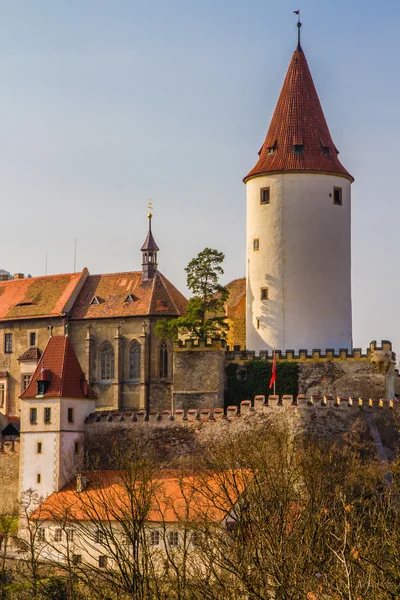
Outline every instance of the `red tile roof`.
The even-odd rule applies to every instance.
[[[234,473],[225,473],[199,472],[195,474],[183,474],[179,472],[162,472],[148,483],[151,496],[146,495],[149,506],[147,522],[175,523],[188,521],[193,522],[205,519],[214,522],[221,522],[238,499],[240,494],[250,482],[250,474],[239,470]],[[129,507],[132,496],[137,494],[132,488],[132,482],[124,471],[87,471],[88,487],[78,494],[73,481],[59,492],[51,494],[36,510],[33,516],[41,519],[56,520],[66,514],[71,521],[84,521],[97,520],[118,521],[126,515],[130,514]],[[144,493],[139,482],[137,497]]]
[[[35,360],[39,360],[41,353],[40,349],[36,347],[31,347],[22,354],[18,359],[20,361]]]
[[[271,172],[289,172],[298,171],[330,173],[346,177],[353,181],[352,177],[339,161],[338,152],[332,140],[304,52],[300,46],[294,52],[289,67],[267,135],[259,154],[259,160],[255,166],[244,179],[245,182],[252,177]],[[304,145],[304,151],[296,154],[293,150],[293,145]]]
[[[54,317],[64,314],[70,307],[76,293],[88,274],[87,268],[81,272],[77,273],[0,281],[0,321],[19,319]]]
[[[35,398],[37,394],[37,381],[45,379],[50,381],[49,386],[43,397],[62,397],[82,399],[90,398],[95,400],[96,396],[87,383],[75,352],[69,337],[65,336],[51,336],[49,341],[37,366],[34,374],[26,390],[21,394],[20,398]]]
[[[160,273],[156,272],[154,278],[143,281],[141,271],[88,276],[71,312],[72,319],[89,319],[152,315],[179,316],[185,312],[187,301],[183,295]],[[90,304],[95,296],[101,300],[98,304]],[[133,296],[133,301],[126,301],[129,295]]]

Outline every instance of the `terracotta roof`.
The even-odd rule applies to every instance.
[[[88,276],[86,281],[75,303],[71,313],[72,319],[89,319],[119,317],[156,315],[178,316],[184,313],[187,303],[187,299],[158,271],[152,279],[142,281],[142,271]],[[91,304],[95,296],[100,299],[100,303]],[[133,301],[127,298],[131,294]]]
[[[21,355],[18,359],[20,361],[35,360],[39,360],[40,356],[41,356],[41,352],[36,346],[30,348]]]
[[[49,380],[49,385],[44,397],[62,397],[82,399],[90,398],[95,400],[96,396],[87,383],[75,352],[69,337],[65,336],[51,336],[31,380],[26,390],[21,394],[20,398],[35,398],[37,395],[37,380]]]
[[[0,320],[52,317],[60,316],[69,309],[73,296],[79,289],[88,273],[86,268],[82,272],[76,273],[0,281]]]
[[[221,522],[232,507],[237,502],[239,494],[245,487],[249,476],[245,472],[237,471],[232,479],[231,473],[201,473],[185,475],[173,472],[162,472],[148,483],[152,492],[151,504],[146,521],[170,523],[186,521],[194,522],[206,518],[210,521]],[[59,492],[51,495],[41,504],[32,518],[53,520],[67,513],[71,521],[105,520],[113,521],[121,519],[124,514],[131,515],[128,490],[132,485],[124,471],[96,471],[87,473],[88,485],[85,490],[79,493],[76,492],[75,482],[72,482]]]
[[[289,67],[267,135],[259,154],[258,162],[245,178],[245,182],[250,178],[264,173],[301,171],[330,173],[344,176],[353,181],[352,177],[339,161],[338,152],[332,140],[311,74],[303,51],[300,46],[294,52]],[[294,152],[294,145],[304,146],[303,152]]]

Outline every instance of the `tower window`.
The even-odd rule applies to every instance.
[[[37,422],[37,408],[33,407],[31,408],[30,409],[30,424],[36,424]]]
[[[260,299],[263,300],[267,300],[268,298],[268,288],[260,288]]]
[[[68,409],[68,423],[73,423],[74,421],[74,409],[70,407]]]
[[[74,450],[75,454],[78,454],[80,449],[79,444],[79,442],[75,442],[74,445]]]
[[[5,336],[5,353],[12,353],[12,334],[10,333],[6,333]]]
[[[258,330],[260,327],[260,319],[257,318],[256,321],[256,326]]]
[[[37,475],[37,483],[40,484],[41,482],[41,475],[39,472]]]
[[[253,240],[253,249],[254,251],[258,251],[259,249],[259,239],[257,238]]]
[[[294,144],[293,148],[293,152],[297,154],[300,154],[304,152],[304,145],[302,144]]]
[[[263,187],[260,191],[260,203],[263,204],[269,204],[270,202],[270,188],[268,187],[264,188]]]
[[[336,205],[342,205],[342,188],[338,187],[334,187],[333,192],[333,203]]]
[[[42,452],[42,442],[37,442],[37,454],[41,454]]]
[[[45,407],[44,410],[44,423],[46,424],[50,424],[51,422],[51,408],[49,407]]]
[[[30,332],[29,335],[29,342],[30,346],[35,346],[36,344],[36,332]]]

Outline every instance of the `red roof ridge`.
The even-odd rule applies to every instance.
[[[157,275],[159,275],[163,286],[168,296],[171,300],[175,310],[179,315],[180,313],[180,311],[177,306],[172,295],[165,284],[164,277],[161,273],[157,272]]]
[[[75,275],[82,275],[86,271],[88,271],[85,266],[81,271],[66,273],[58,273],[50,275],[42,275],[36,276],[24,277],[20,279],[11,279],[5,280],[0,282],[0,285],[11,283],[25,281],[23,280],[33,281],[37,280],[57,278],[61,276],[66,277],[71,277]]]
[[[349,179],[352,183],[354,179],[341,163],[338,157],[338,152],[332,139],[303,49],[299,46],[294,52],[274,111],[266,137],[259,153],[259,158],[255,166],[244,178],[245,183],[250,179],[264,174],[298,172],[319,173],[339,176]]]

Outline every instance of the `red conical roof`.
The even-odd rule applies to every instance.
[[[299,44],[293,55],[265,141],[259,153],[259,160],[255,166],[244,179],[245,182],[252,177],[271,172],[294,172],[298,171],[330,173],[346,177],[353,181],[352,177],[339,161],[338,152],[332,140],[318,96],[304,52]]]

